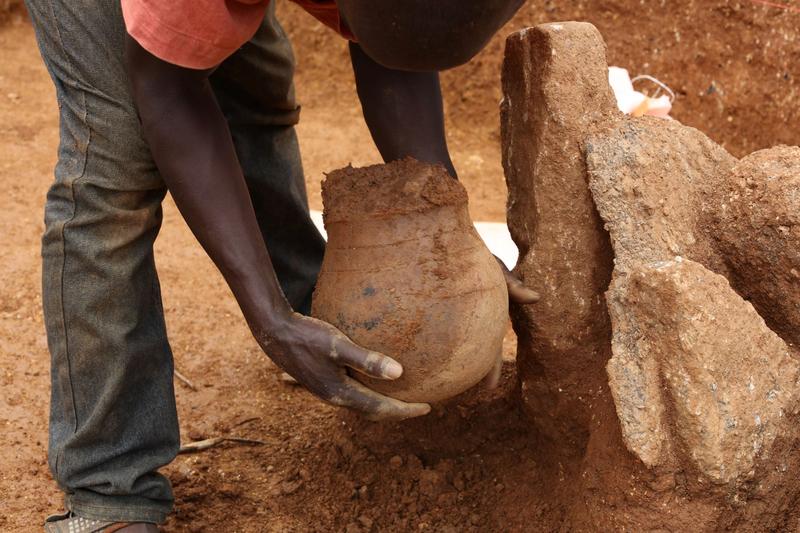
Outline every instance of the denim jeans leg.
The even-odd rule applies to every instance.
[[[43,244],[43,302],[52,366],[49,460],[54,477],[66,495],[67,507],[80,516],[101,520],[163,522],[174,501],[168,480],[156,471],[174,458],[180,443],[174,398],[172,355],[167,340],[152,247],[161,225],[161,203],[166,191],[143,140],[125,76],[122,53],[125,32],[118,0],[26,0],[42,55],[55,85],[60,109],[60,143],[55,179],[47,195]]]
[[[211,77],[212,86],[226,116],[250,192],[252,203],[275,270],[287,299],[296,311],[306,314],[310,312],[311,297],[324,253],[324,240],[310,218],[303,170],[294,125],[298,122],[299,109],[295,101],[293,84],[294,58],[288,38],[276,19],[272,2],[262,25],[254,37],[219,67]]]

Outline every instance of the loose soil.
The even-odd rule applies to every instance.
[[[558,529],[561,515],[556,487],[542,485],[541,480],[559,480],[557,458],[541,455],[540,436],[531,433],[517,408],[514,366],[515,339],[509,334],[503,346],[506,365],[502,386],[495,392],[473,391],[422,420],[377,426],[318,402],[301,389],[281,381],[279,370],[259,351],[223,281],[191,235],[172,204],[167,201],[164,228],[156,247],[167,320],[177,368],[196,384],[196,392],[176,381],[183,440],[230,435],[262,440],[264,446],[224,445],[199,454],[181,456],[165,470],[174,483],[178,503],[166,531],[548,531]],[[529,2],[502,33],[547,20],[584,19],[597,25],[608,42],[610,63],[657,76],[677,90],[675,117],[704,131],[738,156],[776,143],[798,144],[800,49],[797,44],[800,13],[744,1],[688,0],[675,7],[674,3],[625,0],[558,2]],[[0,32],[0,179],[5,193],[0,201],[0,397],[0,531],[36,531],[44,515],[60,508],[60,496],[48,474],[46,458],[49,365],[41,313],[39,242],[45,193],[51,179],[57,144],[57,112],[52,85],[40,60],[31,28],[14,14]],[[379,161],[361,118],[344,43],[290,4],[280,9],[298,56],[298,93],[305,110],[299,128],[312,208],[321,208],[319,185],[323,172],[349,164],[362,165]],[[499,150],[499,72],[503,39],[499,35],[471,64],[443,75],[451,150],[475,219],[505,220],[505,196]]]

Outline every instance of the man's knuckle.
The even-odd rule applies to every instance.
[[[345,397],[338,395],[332,395],[325,400],[334,405],[342,407],[349,406],[350,404],[349,400]]]

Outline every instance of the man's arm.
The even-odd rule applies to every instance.
[[[377,63],[366,54],[357,43],[350,42],[350,52],[359,98],[361,102],[364,117],[378,150],[385,161],[398,160],[409,156],[423,162],[442,164],[453,177],[458,178],[446,144],[442,98],[438,72],[414,72],[389,69]],[[498,260],[506,278],[510,299],[517,303],[528,304],[538,301],[539,294],[527,288]]]
[[[361,102],[364,117],[377,148],[385,161],[392,161],[411,156],[421,162],[442,164],[453,177],[457,177],[446,143],[442,99],[438,72],[414,72],[389,69],[377,63],[366,54],[357,43],[350,42],[350,54],[353,67],[358,95]]]
[[[217,104],[208,80],[210,72],[182,68],[157,59],[128,35],[126,42],[126,60],[133,93],[145,135],[156,163],[180,211],[198,240],[225,277],[257,341],[275,362],[316,395],[332,403],[358,409],[375,418],[406,418],[427,413],[430,407],[425,404],[408,404],[380,395],[347,376],[345,366],[377,378],[396,379],[403,370],[397,362],[381,354],[368,351],[354,344],[331,325],[294,313],[282,293],[260,232],[227,124]]]

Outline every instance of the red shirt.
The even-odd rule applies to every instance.
[[[173,64],[189,68],[200,69],[212,68],[232,54],[253,36],[262,22],[269,0],[121,0],[122,11],[128,33],[144,48],[156,57]],[[348,39],[355,39],[341,20],[335,0],[293,0],[316,18]]]

